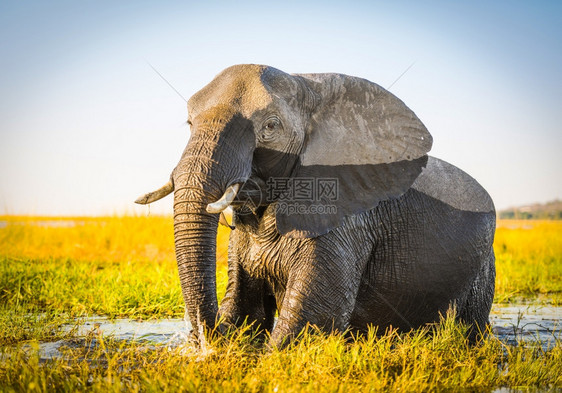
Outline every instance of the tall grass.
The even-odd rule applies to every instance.
[[[268,351],[240,330],[232,332],[231,336],[212,339],[205,354],[183,346],[175,348],[138,342],[120,341],[94,334],[84,338],[75,338],[72,331],[59,329],[63,323],[72,323],[82,316],[100,314],[112,317],[155,318],[183,316],[183,304],[173,249],[173,230],[171,217],[116,217],[63,219],[46,217],[0,217],[0,391],[161,391],[234,391],[255,392],[404,390],[409,391],[432,391],[461,386],[478,390],[509,386],[562,386],[562,345],[558,340],[553,348],[546,350],[538,343],[511,347],[491,335],[475,346],[468,345],[463,334],[465,327],[457,325],[450,316],[437,325],[402,334],[392,330],[354,339],[338,334],[327,335],[313,330],[304,333],[295,345],[282,351]],[[497,277],[496,302],[535,300],[561,304],[562,222],[500,221],[496,235]],[[226,283],[226,246],[229,230],[221,226],[218,237],[217,266],[219,299],[223,296]],[[63,359],[41,363],[38,354],[38,342],[64,339],[68,342]]]
[[[63,359],[41,363],[33,350],[5,351],[0,368],[0,386],[7,390],[22,391],[179,391],[202,392],[213,391],[236,392],[333,392],[394,390],[409,391],[433,391],[462,387],[471,391],[491,390],[503,386],[540,386],[547,387],[562,386],[562,376],[559,372],[562,361],[562,348],[560,344],[546,352],[539,346],[507,346],[491,337],[474,346],[468,345],[464,337],[465,328],[448,317],[435,327],[421,329],[405,334],[390,330],[379,336],[373,329],[365,336],[352,340],[336,334],[328,335],[312,330],[303,333],[295,345],[283,350],[268,351],[250,341],[247,335],[235,332],[229,337],[222,337],[209,342],[207,353],[202,354],[185,347],[149,346],[133,342],[118,341],[100,336],[87,337],[81,346],[67,348]]]
[[[529,300],[540,301],[557,305],[562,305],[562,221],[499,220],[494,245],[495,249],[497,274],[496,281],[496,292],[495,303],[503,303],[513,301]]]

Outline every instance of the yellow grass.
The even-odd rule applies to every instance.
[[[0,288],[4,285],[4,290],[0,292],[0,301],[23,299],[37,307],[47,306],[52,309],[77,315],[96,314],[140,318],[172,316],[177,317],[183,315],[183,304],[175,260],[172,218],[159,216],[141,217],[79,217],[67,218],[10,216],[0,218],[6,227],[0,229]],[[221,226],[218,231],[217,272],[218,293],[220,298],[224,295],[227,279],[227,246],[230,229]]]
[[[101,217],[60,217],[0,216],[0,222],[4,221],[8,225],[0,234],[0,255],[15,258],[63,258],[75,260],[100,260],[120,262],[129,261],[152,262],[175,262],[173,231],[173,218],[166,216],[123,216]],[[217,254],[219,265],[226,261],[228,240],[230,229],[219,225],[218,234],[218,247]]]
[[[496,302],[504,302],[521,299],[536,300],[562,305],[562,221],[499,220],[495,238],[496,266],[497,270],[496,285]]]
[[[171,217],[156,216],[122,217],[29,217],[5,216],[0,218],[5,227],[0,229],[0,256],[6,264],[17,266],[23,273],[31,263],[37,272],[54,270],[65,271],[84,271],[85,279],[111,280],[132,285],[123,287],[123,294],[128,290],[140,290],[142,286],[129,282],[136,277],[138,281],[147,280],[147,286],[158,287],[177,300],[171,301],[176,305],[166,314],[175,316],[181,313],[181,298],[174,254],[173,221]],[[496,302],[507,302],[520,299],[539,300],[559,304],[562,299],[562,221],[529,221],[499,220],[496,234],[495,247],[497,263]],[[229,229],[219,225],[217,256],[217,282],[219,299],[223,296],[227,281],[226,270]],[[142,299],[136,299],[124,309],[109,311],[110,315],[147,315],[148,311],[142,311]],[[70,309],[91,312],[85,304],[87,299],[78,299]],[[98,305],[96,312],[108,313],[109,308]],[[104,297],[102,288],[98,287],[97,301]],[[58,299],[44,299],[45,303],[56,304]]]

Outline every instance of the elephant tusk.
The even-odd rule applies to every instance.
[[[146,194],[138,198],[134,203],[141,204],[148,204],[158,200],[166,196],[171,193],[174,189],[174,185],[170,179],[164,186],[157,190]]]
[[[220,224],[229,228],[234,231],[235,227],[233,224],[233,215],[232,206],[229,206],[229,207],[220,213],[219,220],[219,224]]]
[[[212,213],[220,213],[228,207],[229,207],[232,202],[235,198],[239,189],[240,184],[235,184],[228,187],[222,197],[214,203],[208,204],[206,208],[207,212]]]

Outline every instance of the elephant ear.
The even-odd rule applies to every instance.
[[[315,102],[306,132],[304,146],[292,178],[290,193],[279,201],[276,215],[278,232],[291,237],[317,237],[342,224],[345,217],[361,213],[377,206],[380,201],[398,197],[407,191],[421,172],[427,161],[427,152],[431,149],[432,137],[417,116],[399,99],[385,89],[367,80],[339,74],[309,74],[297,75],[315,98]]]

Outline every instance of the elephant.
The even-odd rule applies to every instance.
[[[186,311],[195,332],[250,323],[261,328],[270,347],[283,347],[292,342],[306,326],[315,326],[325,332],[365,332],[372,326],[406,331],[435,322],[451,307],[456,308],[456,318],[471,326],[470,337],[485,330],[494,295],[495,259],[493,248],[496,215],[492,199],[480,184],[462,170],[442,160],[427,155],[434,140],[419,118],[398,97],[371,81],[342,74],[289,74],[269,66],[249,64],[228,67],[187,101],[190,139],[167,184],[135,201],[145,205],[174,192],[174,233],[176,258]],[[216,233],[226,208],[232,208],[232,230],[229,237],[227,290],[219,308],[216,290]]]

